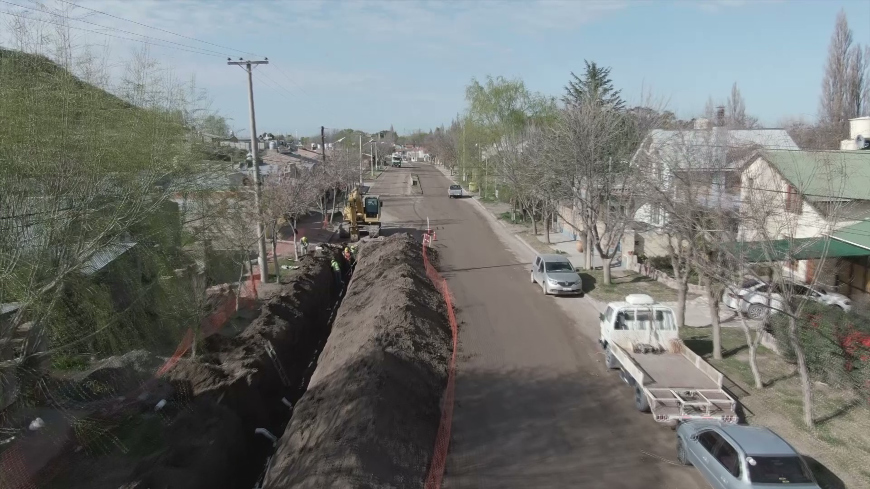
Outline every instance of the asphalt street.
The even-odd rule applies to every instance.
[[[446,190],[451,182],[436,168],[424,163],[411,163],[406,167],[388,170],[373,182],[371,192],[383,196],[384,235],[407,231],[419,236],[428,221],[438,236],[434,244],[439,256],[438,266],[453,292],[460,328],[455,411],[444,488],[660,488],[691,489],[708,487],[695,469],[676,464],[674,431],[655,422],[650,414],[636,412],[632,391],[603,366],[603,354],[595,341],[598,325],[597,312],[587,299],[545,297],[538,286],[530,284],[529,269],[533,254],[472,199],[448,199]],[[419,176],[419,186],[411,184],[411,174]]]

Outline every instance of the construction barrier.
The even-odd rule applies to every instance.
[[[455,393],[455,368],[458,338],[458,329],[453,306],[452,297],[445,279],[440,274],[429,261],[427,250],[433,239],[434,235],[430,230],[424,235],[423,244],[423,256],[426,273],[443,297],[446,304],[452,339],[452,351],[448,367],[448,377],[444,395],[440,422],[432,458],[425,483],[425,489],[437,489],[441,487],[444,474],[451,435]]]

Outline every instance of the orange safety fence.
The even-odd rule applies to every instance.
[[[432,240],[424,238],[423,251],[423,258],[427,275],[444,298],[447,308],[448,318],[451,330],[452,340],[452,351],[448,367],[448,377],[443,400],[441,417],[432,458],[425,484],[425,489],[437,489],[441,487],[445,469],[447,456],[451,434],[455,392],[455,368],[458,338],[458,329],[454,311],[452,297],[445,279],[440,274],[430,262],[427,254],[428,244]]]
[[[51,470],[56,467],[48,466],[42,471],[28,466],[24,456],[15,444],[0,454],[0,489],[37,489],[36,481],[39,471],[39,479],[50,480],[57,470]],[[236,294],[231,290],[215,311],[201,321],[200,326],[200,339],[205,338],[219,332],[235,313]],[[131,393],[123,398],[128,399],[136,399],[139,393],[153,385],[159,378],[171,370],[190,349],[193,344],[195,333],[192,327],[188,329],[174,352],[155,373],[154,377],[146,381]],[[257,304],[257,283],[260,279],[260,274],[253,274],[250,278],[250,293],[241,292],[239,299],[239,309],[254,308]],[[115,410],[119,411],[128,406],[128,402],[120,402],[115,405]],[[51,466],[64,463],[63,459],[52,461]],[[110,411],[102,415],[111,415]]]

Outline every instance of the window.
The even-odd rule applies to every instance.
[[[796,214],[800,214],[802,210],[802,199],[799,193],[795,187],[789,185],[787,189],[785,206],[785,210],[792,213]]]
[[[814,482],[807,467],[798,456],[781,456],[777,457],[763,456],[748,456],[746,457],[750,482],[763,484],[767,483],[774,484],[791,484],[810,483]]]
[[[706,450],[712,454],[719,443],[722,439],[720,435],[712,431],[705,431],[699,435],[697,439],[699,444]]]
[[[568,262],[564,262],[558,261],[560,262],[546,262],[546,268],[547,272],[569,272],[574,271],[572,265]]]
[[[716,452],[715,457],[718,462],[735,478],[739,478],[741,473],[739,456],[736,450],[727,442],[723,440]]]
[[[654,329],[659,330],[675,330],[676,326],[673,315],[670,311],[666,310],[655,310],[655,320]]]
[[[607,307],[605,314],[606,321],[609,323],[612,320],[613,316],[613,310],[611,307]]]
[[[661,210],[658,204],[651,204],[651,219],[650,219],[652,224],[661,224]]]
[[[760,284],[761,282],[755,279],[747,279],[741,284],[741,288],[746,289],[752,288],[756,285]]]

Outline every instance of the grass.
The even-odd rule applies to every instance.
[[[631,294],[647,294],[662,302],[677,301],[677,291],[649,277],[632,272],[618,272],[618,276],[612,273],[610,285],[603,285],[603,270],[584,270],[579,272],[583,280],[585,292],[597,299],[604,302],[619,301],[624,300],[625,296]]]
[[[809,463],[823,488],[870,487],[870,476],[864,468],[870,458],[870,410],[867,402],[849,389],[838,388],[815,382],[813,387],[815,404],[814,415],[816,426],[811,430],[806,428],[803,422],[802,390],[795,367],[773,352],[763,347],[758,349],[758,362],[765,388],[755,389],[743,333],[740,328],[722,328],[723,360],[712,360],[712,329],[707,328],[685,328],[680,332],[687,346],[700,355],[725,374],[733,384],[730,389],[745,408],[747,423],[770,427],[805,455],[810,457]]]

